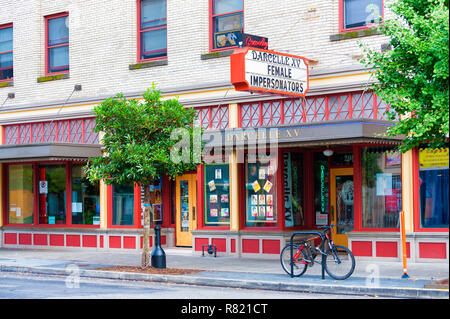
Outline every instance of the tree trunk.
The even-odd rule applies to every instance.
[[[142,263],[141,267],[144,269],[150,265],[150,250],[149,246],[150,228],[150,215],[152,210],[151,203],[151,196],[149,184],[144,185],[144,212],[143,235],[143,242]]]

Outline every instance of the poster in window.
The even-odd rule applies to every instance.
[[[216,208],[212,208],[211,210],[210,208],[210,216],[213,217],[217,217],[218,215],[218,210]]]
[[[264,186],[264,190],[268,193],[270,192],[273,184],[268,180],[267,180]]]
[[[220,169],[215,169],[215,179],[222,179],[222,170]]]
[[[266,206],[259,206],[259,216],[261,217],[265,217],[266,213]]]
[[[228,203],[229,199],[228,198],[228,194],[222,194],[221,197],[221,203]]]
[[[257,205],[258,203],[258,195],[251,195],[251,205]]]
[[[419,168],[449,168],[449,148],[434,149],[424,148],[419,148]]]
[[[221,216],[224,217],[228,217],[229,215],[229,209],[227,208],[221,208]]]
[[[390,173],[380,173],[376,174],[376,195],[379,196],[388,196],[392,195],[392,174]]]
[[[259,179],[265,179],[266,173],[266,172],[265,168],[259,168],[259,175],[258,173]]]
[[[210,203],[217,203],[217,195],[215,194],[211,195],[210,196]]]
[[[208,182],[209,189],[210,191],[214,191],[216,189],[214,180]]]
[[[261,188],[257,180],[255,180],[252,184],[253,189],[255,193],[259,191]]]
[[[251,206],[251,216],[253,217],[257,217],[258,215],[258,206]]]
[[[401,165],[401,153],[399,152],[387,152],[385,155],[385,165],[388,166],[396,166]]]
[[[47,194],[48,192],[48,181],[39,181],[39,194]]]
[[[219,49],[220,48],[224,48],[238,46],[239,42],[242,42],[243,35],[241,30],[234,30],[232,31],[222,32],[214,34],[215,42],[215,48]]]
[[[266,203],[265,199],[265,195],[259,195],[259,202],[258,200],[259,205],[265,205]]]
[[[266,195],[266,204],[272,206],[273,204],[273,195]]]
[[[266,211],[267,219],[269,219],[269,220],[273,219],[273,207],[269,206],[266,206]]]
[[[162,221],[162,213],[161,204],[153,204],[153,221]]]
[[[257,172],[257,168],[256,164],[248,164],[249,178],[250,179],[255,179],[256,177]]]

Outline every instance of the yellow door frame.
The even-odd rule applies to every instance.
[[[197,218],[196,214],[197,210],[197,188],[197,174],[193,173],[194,174],[185,174],[181,176],[176,177],[175,181],[176,189],[175,193],[176,199],[176,212],[175,216],[176,222],[176,246],[184,246],[188,247],[192,246],[192,236],[191,231],[197,229]],[[181,211],[180,182],[183,181],[188,181],[188,211],[189,231],[181,232]]]
[[[337,234],[337,222],[336,199],[336,176],[353,176],[353,168],[330,168],[330,204],[331,212],[330,221],[334,226],[331,231],[331,235],[333,240],[336,245],[340,245],[348,247],[348,239],[347,235],[343,234]]]

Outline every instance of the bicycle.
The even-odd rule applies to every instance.
[[[301,277],[306,271],[308,267],[312,267],[314,264],[315,258],[320,254],[325,257],[324,267],[329,276],[337,280],[344,280],[350,277],[354,271],[355,267],[355,259],[351,250],[344,246],[335,245],[330,236],[329,232],[334,225],[332,224],[329,226],[320,226],[317,228],[323,228],[320,238],[326,241],[324,246],[326,251],[322,251],[319,246],[315,247],[309,243],[318,237],[301,240],[299,244],[294,244],[292,261],[293,265],[293,277]],[[291,276],[291,245],[290,243],[284,247],[280,255],[281,267]]]

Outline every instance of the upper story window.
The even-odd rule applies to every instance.
[[[5,80],[9,80],[13,78],[13,29],[12,24],[8,24],[0,27],[0,81]]]
[[[138,10],[139,14],[138,21],[139,25],[138,40],[139,45],[138,46],[139,55],[138,60],[146,60],[150,59],[163,58],[167,56],[167,19],[166,0],[138,0],[139,7]]]
[[[55,15],[49,16],[45,18],[46,30],[46,73],[48,74],[60,72],[67,72],[69,69],[69,26],[68,13],[61,13]]]
[[[381,18],[383,14],[383,0],[341,0],[341,31],[348,30],[368,28],[371,24],[375,24],[379,23]]]
[[[243,8],[243,0],[211,0],[212,10],[212,15],[211,27],[212,31],[211,38],[211,50],[224,49],[238,46],[239,39],[242,39],[244,13]]]

